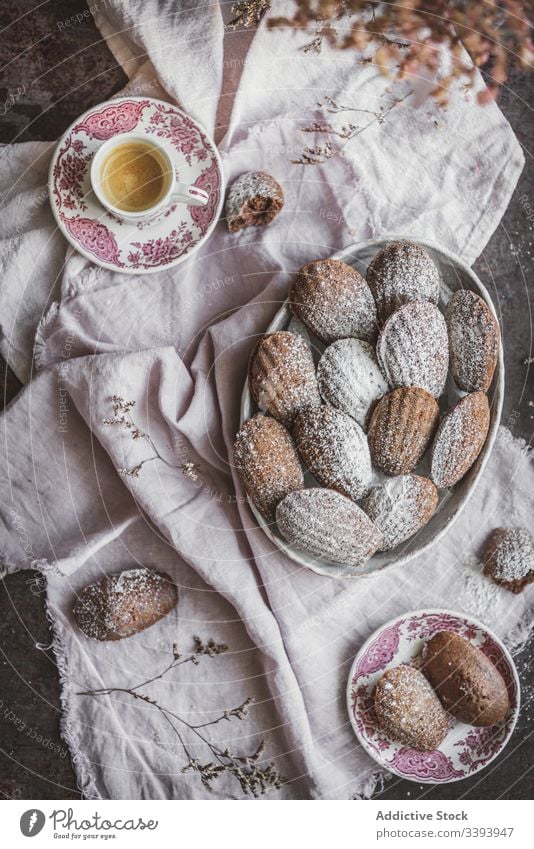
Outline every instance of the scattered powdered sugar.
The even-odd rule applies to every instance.
[[[261,410],[269,413],[289,427],[300,410],[319,405],[321,401],[319,394],[311,349],[302,337],[288,331],[278,331],[262,338],[252,355],[250,371],[250,386],[252,394]]]
[[[338,260],[326,259],[313,262],[306,265],[298,272],[291,286],[289,297],[291,309],[326,345],[342,338],[354,337],[373,343],[377,335],[376,306],[371,292],[364,278],[352,267]]]
[[[412,301],[399,309],[389,317],[384,326],[377,343],[377,358],[384,375],[392,387],[413,386],[425,389],[436,398],[442,394],[448,373],[449,357],[447,327],[444,317],[437,307],[427,301]]]
[[[236,438],[234,448],[234,458],[240,479],[247,494],[258,509],[269,521],[274,521],[276,506],[289,492],[304,487],[304,478],[296,450],[291,436],[283,426],[273,418],[258,415],[244,423]]]
[[[437,748],[444,738],[449,728],[450,721],[434,691],[422,673],[412,665],[402,665],[386,671],[378,683],[375,692],[375,710],[379,725],[392,739],[421,751],[432,751]]]
[[[451,367],[454,379],[460,388],[468,392],[480,390],[485,391],[489,388],[498,358],[499,344],[499,329],[498,324],[489,307],[477,294],[468,290],[460,290],[454,293],[447,306],[446,319],[449,336]]]
[[[229,189],[225,209],[229,230],[235,232],[243,227],[265,224],[269,223],[278,213],[282,209],[284,202],[283,190],[277,181],[266,172],[261,171],[255,172],[246,172],[236,179]]]
[[[434,441],[431,464],[431,478],[438,488],[446,488],[452,486],[460,480],[472,466],[481,451],[487,436],[490,420],[488,399],[484,393],[476,392],[462,398],[442,420]]]
[[[439,302],[440,286],[440,277],[437,267],[427,252],[418,244],[406,242],[392,242],[377,254],[369,266],[367,273],[367,280],[377,303],[379,321],[383,323],[393,312],[406,303],[416,300],[429,301],[435,304]]]
[[[392,478],[373,490],[363,503],[362,508],[381,531],[384,538],[381,550],[390,550],[409,538],[428,522],[435,510],[438,502],[437,490],[430,480],[416,475],[407,474]]]
[[[490,537],[487,544],[484,559],[485,571],[499,583],[517,585],[520,590],[527,581],[534,580],[534,539],[524,528],[497,528]]]
[[[318,364],[317,377],[320,392],[324,400],[353,417],[362,427],[366,426],[369,413],[374,403],[388,391],[388,386],[380,370],[373,347],[367,342],[356,339],[341,339],[331,344],[324,352]]]
[[[283,536],[294,546],[315,556],[346,565],[361,566],[374,554],[382,540],[381,534],[364,512],[348,498],[332,490],[319,488],[312,488],[290,493],[278,506],[276,516],[279,529]]]
[[[477,618],[484,620],[488,610],[495,606],[499,590],[497,586],[482,575],[483,566],[476,554],[472,554],[462,560],[461,564],[462,584],[461,593],[463,609]]]
[[[297,447],[304,461],[315,478],[324,486],[334,489],[355,500],[366,494],[371,483],[372,473],[371,459],[367,440],[361,427],[347,414],[328,405],[304,410],[296,419],[294,430],[294,436]]]

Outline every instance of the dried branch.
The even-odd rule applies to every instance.
[[[241,2],[237,2],[232,5],[231,14],[235,17],[226,25],[226,29],[251,28],[257,27],[266,13],[271,8],[271,4],[270,0],[241,0]]]
[[[314,39],[302,48],[307,53],[320,53],[325,39],[332,48],[356,50],[360,61],[372,61],[384,75],[394,80],[421,77],[436,81],[431,97],[440,105],[446,105],[452,83],[458,79],[472,87],[478,69],[483,69],[487,77],[487,87],[478,93],[478,102],[484,104],[493,99],[513,68],[530,70],[534,63],[534,48],[532,40],[532,3],[525,0],[501,0],[497,3],[484,0],[437,0],[398,0],[394,3],[380,3],[372,0],[294,0],[294,16],[269,18],[269,27],[289,27],[312,34]],[[452,58],[452,67],[447,69],[440,59],[445,50]],[[464,49],[468,51],[471,61],[465,62]],[[335,25],[341,19],[344,26]]]
[[[349,142],[376,123],[383,124],[390,112],[404,102],[413,94],[413,89],[408,92],[379,111],[375,111],[339,105],[330,97],[325,98],[326,105],[319,102],[318,106],[328,112],[336,114],[343,112],[353,112],[372,115],[372,119],[362,126],[350,123],[337,128],[328,123],[313,122],[300,130],[305,133],[325,134],[343,139],[343,144],[335,146],[329,139],[321,145],[305,146],[299,159],[291,160],[292,164],[309,165],[322,164],[336,156],[340,155]]]
[[[149,434],[141,430],[134,422],[131,411],[135,405],[135,401],[127,401],[121,396],[115,394],[110,399],[113,406],[113,416],[102,420],[103,424],[107,426],[117,425],[129,431],[132,440],[143,439],[155,453],[132,468],[117,468],[118,473],[124,477],[138,478],[141,470],[144,465],[155,460],[159,460],[171,468],[178,469],[188,478],[194,482],[199,480],[200,465],[188,460],[178,465],[171,463],[162,456]]]
[[[224,720],[245,720],[254,701],[252,697],[247,698],[241,705],[224,710],[222,714],[209,722],[198,724],[191,723],[182,716],[163,706],[154,698],[143,692],[138,692],[141,688],[145,689],[154,682],[163,678],[172,670],[189,663],[197,666],[203,656],[213,658],[226,652],[228,647],[211,639],[205,642],[200,637],[194,637],[195,645],[194,652],[186,657],[182,656],[176,643],[172,646],[172,659],[161,672],[142,682],[131,687],[107,687],[80,691],[77,695],[96,698],[121,693],[150,705],[162,716],[177,738],[188,761],[181,772],[195,771],[199,776],[202,783],[207,789],[212,790],[214,781],[223,774],[231,775],[238,781],[243,792],[256,797],[260,795],[270,788],[279,789],[286,780],[278,771],[274,763],[262,763],[261,757],[265,749],[265,740],[261,741],[258,747],[250,755],[235,754],[227,747],[223,749],[202,733],[202,729],[218,724]],[[204,763],[192,754],[185,740],[181,726],[190,736],[194,736],[209,753],[212,759]]]

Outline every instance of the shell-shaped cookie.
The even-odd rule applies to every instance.
[[[446,310],[446,322],[448,326],[451,370],[455,381],[460,388],[467,392],[486,391],[490,386],[498,359],[500,334],[497,321],[490,308],[480,296],[469,290],[459,290],[451,297]]]
[[[534,582],[534,539],[524,528],[497,528],[492,533],[486,545],[484,553],[484,573],[498,584],[515,593],[520,593],[526,585]]]
[[[364,512],[351,500],[340,494],[329,489],[311,488],[289,494],[278,506],[276,516],[279,529],[286,540],[296,547],[317,557],[346,565],[361,566],[374,554],[382,540],[381,534]]]
[[[249,386],[252,395],[261,410],[268,413],[285,425],[290,426],[299,411],[320,404],[320,399],[311,350],[302,337],[287,331],[279,331],[265,336],[259,341],[252,355],[249,370]]]
[[[380,366],[391,387],[412,386],[423,388],[437,398],[442,394],[448,371],[449,359],[447,327],[444,317],[436,306],[427,301],[413,301],[403,306],[390,316],[384,325],[377,343],[377,355]]]
[[[463,397],[442,419],[433,444],[431,466],[431,478],[438,488],[447,488],[453,486],[466,474],[478,457],[486,441],[490,423],[490,414],[487,396],[480,391]]]
[[[439,407],[432,395],[423,389],[412,387],[404,387],[395,390],[382,398],[378,403],[372,414],[368,432],[368,441],[373,463],[379,469],[389,475],[394,476],[411,472],[422,459],[433,438],[439,419]]]
[[[355,337],[373,343],[377,333],[376,307],[372,294],[364,278],[352,267],[338,260],[328,259],[312,262],[302,267],[293,280],[289,295],[290,308],[319,339],[328,344],[342,338]]]
[[[378,319],[381,324],[401,306],[415,300],[425,300],[437,304],[439,300],[440,288],[440,277],[437,267],[425,249],[416,243],[397,241],[389,244],[376,255],[369,266],[366,277],[377,304]]]
[[[332,343],[324,352],[317,367],[317,378],[320,392],[324,400],[333,406],[351,415],[362,427],[366,427],[370,411],[378,399],[388,392],[388,386],[379,368],[374,349],[369,343],[356,339],[342,339]]]
[[[373,489],[362,504],[362,508],[382,533],[384,540],[381,550],[390,550],[418,532],[431,518],[438,504],[438,491],[429,479],[414,474],[407,474],[388,479],[384,484]]]
[[[102,641],[114,641],[128,637],[150,627],[169,613],[176,605],[179,591],[168,575],[146,568],[133,568],[114,575],[107,576],[85,587],[79,594],[73,606],[73,616],[80,630],[88,637]]]
[[[245,422],[236,437],[234,445],[234,460],[242,484],[247,494],[262,515],[269,521],[274,521],[276,506],[290,491],[303,488],[304,484],[303,473],[294,443],[289,433],[281,423],[268,416],[257,415]]]
[[[298,416],[294,424],[293,434],[298,450],[305,463],[318,482],[355,500],[359,499],[368,492],[372,477],[372,469],[369,449],[365,435],[359,424],[347,414],[328,405],[302,411]]]
[[[510,707],[508,692],[504,679],[495,665],[477,646],[458,634],[446,631],[440,631],[432,636],[425,644],[422,655],[423,661],[422,670],[430,682],[445,709],[457,719],[470,725],[486,727],[495,725],[504,719]]]
[[[380,727],[389,738],[419,751],[433,751],[439,746],[447,733],[449,726],[449,719],[433,689],[420,671],[409,665],[403,665],[387,670],[377,684],[375,691],[374,703],[375,713]]]

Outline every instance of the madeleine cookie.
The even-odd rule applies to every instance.
[[[337,492],[320,488],[311,488],[291,493],[279,504],[276,514],[277,523],[280,531],[286,540],[296,547],[317,557],[346,565],[361,566],[374,554],[382,541],[380,532],[366,515],[354,502]]]
[[[402,665],[386,671],[377,683],[374,700],[375,713],[380,727],[389,738],[419,751],[428,752],[436,750],[448,732],[449,719],[434,691],[422,673],[412,666]]]
[[[261,411],[267,412],[285,425],[290,426],[298,412],[309,407],[317,406],[321,403],[311,350],[302,337],[287,331],[280,331],[265,336],[258,342],[252,354],[249,369],[249,385],[251,393]]]
[[[416,243],[397,241],[389,244],[376,255],[369,266],[366,277],[376,302],[379,322],[382,323],[401,306],[414,300],[425,300],[437,304],[439,300],[440,288],[440,279],[437,267],[425,249]]]
[[[380,470],[391,476],[409,473],[419,464],[431,442],[439,421],[439,408],[433,396],[423,389],[412,387],[404,387],[395,390],[382,398],[373,411],[368,430],[368,442],[373,463]]]
[[[269,224],[284,206],[284,196],[282,188],[276,180],[266,172],[262,171],[244,173],[233,182],[228,192],[225,208],[228,229],[232,233],[247,227]]]
[[[438,503],[438,493],[433,483],[426,478],[411,474],[407,474],[389,479],[383,484],[373,489],[362,504],[362,508],[382,533],[384,541],[380,550],[390,550],[418,532],[430,519],[434,513]]]
[[[312,262],[302,267],[293,280],[289,295],[291,311],[327,345],[341,338],[355,337],[370,342],[374,342],[377,330],[376,319],[376,306],[370,290],[364,278],[352,267],[338,260],[328,259]]]
[[[424,646],[422,670],[429,680],[445,709],[460,721],[476,726],[493,726],[504,719],[509,709],[509,699],[505,683],[500,673],[485,654],[467,640],[455,633],[443,631],[434,635]]]
[[[361,427],[347,414],[328,405],[303,411],[297,417],[293,431],[293,435],[299,452],[306,465],[319,483],[326,487],[333,489],[355,500],[368,493],[372,477],[371,459],[366,438]]]
[[[326,348],[318,364],[317,375],[319,390],[324,400],[350,415],[365,429],[370,412],[377,400],[388,392],[388,386],[379,368],[374,349],[369,343],[356,339],[340,339]]]
[[[446,319],[449,334],[450,360],[453,378],[459,387],[468,392],[481,391],[485,392],[490,386],[498,359],[500,334],[498,323],[491,310],[484,300],[473,292],[468,290],[460,290],[454,293],[447,306]]]
[[[167,575],[147,568],[136,568],[103,578],[85,587],[79,594],[73,607],[73,616],[79,628],[86,636],[101,641],[114,641],[131,636],[151,626],[167,615],[176,605],[178,598],[178,589]]]
[[[290,492],[304,487],[303,473],[292,438],[282,424],[268,416],[257,415],[244,423],[236,438],[234,446],[234,459],[241,482],[247,494],[260,513],[270,522],[274,521],[277,504]]]
[[[433,443],[431,465],[431,478],[438,488],[448,488],[453,486],[467,473],[478,457],[486,441],[490,423],[490,414],[488,400],[484,393],[477,392],[464,397],[442,419]]]
[[[426,301],[412,301],[400,308],[388,318],[381,331],[377,345],[377,358],[383,373],[391,387],[413,386],[424,389],[437,398],[442,394],[448,373],[449,357],[447,327],[443,315],[435,305]]]
[[[497,528],[490,536],[485,547],[484,558],[484,573],[498,584],[516,594],[520,593],[526,586],[534,581],[534,538],[525,530],[521,528]]]

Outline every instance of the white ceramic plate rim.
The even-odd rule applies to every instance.
[[[473,776],[484,769],[498,757],[507,746],[516,726],[519,715],[521,702],[521,690],[519,678],[515,664],[509,651],[500,639],[484,624],[470,615],[457,611],[439,608],[424,608],[403,613],[392,618],[375,630],[366,640],[357,653],[351,665],[346,690],[346,704],[352,728],[360,744],[369,756],[385,770],[405,780],[423,784],[446,784],[464,780]],[[385,764],[367,743],[366,739],[361,735],[357,727],[351,706],[352,682],[358,663],[370,644],[386,629],[405,619],[431,615],[448,615],[459,620],[466,621],[489,636],[500,648],[511,670],[516,690],[516,701],[513,714],[508,733],[500,748],[485,764],[481,765],[469,775],[451,778],[437,782],[435,779],[427,779],[416,776],[412,777],[400,772],[389,764]]]
[[[490,456],[498,431],[504,399],[504,363],[502,337],[499,342],[498,371],[493,400],[494,412],[486,442],[479,458],[479,466],[469,488],[444,527],[437,531],[434,537],[422,546],[372,571],[359,574],[337,574],[317,562],[318,559],[297,550],[279,536],[273,533],[269,525],[249,499],[248,504],[258,524],[271,542],[296,563],[320,575],[341,580],[370,578],[388,568],[399,566],[426,552],[449,532],[472,496]],[[423,246],[440,253],[454,265],[458,265],[472,281],[498,320],[497,314],[492,300],[487,290],[474,271],[452,252],[433,241],[407,236],[393,234],[386,237],[358,242],[332,254],[331,258],[343,261],[368,248],[379,247],[393,241],[414,241]],[[251,404],[251,399],[247,375],[241,396],[240,411],[240,428],[247,418],[246,411]],[[287,299],[275,315],[266,330],[265,335],[277,329],[282,315],[286,312],[289,319],[290,313]]]
[[[150,97],[121,95],[95,105],[76,118],[59,139],[53,153],[48,172],[48,183],[49,201],[57,226],[73,250],[86,258],[96,265],[121,274],[140,275],[165,272],[190,258],[209,238],[219,220],[225,197],[225,183],[222,162],[218,149],[210,134],[205,129],[201,123],[186,113],[172,102]],[[194,123],[197,128],[203,133],[213,149],[214,156],[218,167],[221,181],[219,202],[212,221],[204,234],[191,249],[163,267],[159,266],[152,268],[137,269],[131,268],[120,268],[96,257],[81,246],[71,235],[60,218],[54,202],[52,189],[53,171],[59,150],[69,133],[91,113],[121,100],[135,101],[148,100],[155,104],[161,104],[167,107],[171,106],[175,111]],[[102,145],[107,140],[102,140]]]

